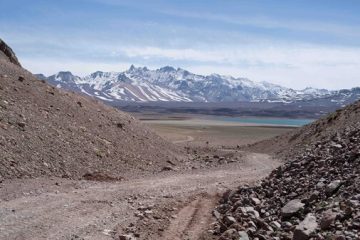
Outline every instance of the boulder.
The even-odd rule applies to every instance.
[[[239,236],[239,239],[237,240],[249,240],[249,238],[248,234],[244,231],[240,231],[238,232]]]
[[[231,226],[232,224],[236,223],[236,219],[234,217],[230,216],[225,216],[223,220],[223,221],[227,226]]]
[[[302,203],[300,199],[294,199],[289,202],[281,209],[281,213],[283,217],[290,217],[297,213],[298,212],[303,209],[305,204]]]
[[[332,195],[341,185],[341,180],[335,180],[333,181],[329,184],[326,186],[325,193],[328,195]]]
[[[311,234],[315,231],[318,226],[315,215],[314,215],[311,213],[309,213],[301,223],[297,226],[296,226],[293,237],[293,240],[305,240],[309,239]]]
[[[260,205],[261,203],[261,202],[258,198],[252,197],[254,198],[251,198],[252,203],[255,205]]]
[[[275,229],[280,229],[281,228],[281,224],[280,223],[276,221],[272,221],[270,224],[271,227]]]
[[[320,221],[320,227],[322,230],[326,230],[327,229],[334,223],[337,216],[337,213],[336,213],[331,210],[326,210],[328,211],[323,212],[322,217]]]

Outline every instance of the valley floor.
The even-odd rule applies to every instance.
[[[206,234],[213,219],[211,212],[221,194],[230,188],[245,184],[252,184],[264,177],[281,162],[265,154],[242,152],[233,145],[250,143],[290,130],[286,128],[277,128],[240,126],[190,125],[167,125],[154,122],[149,123],[159,134],[175,143],[180,147],[191,146],[191,151],[202,151],[206,147],[230,154],[237,160],[225,162],[216,159],[216,164],[187,170],[167,171],[145,177],[135,177],[121,181],[99,182],[82,180],[78,181],[58,178],[22,180],[6,180],[0,183],[0,239],[101,239],[127,239],[119,236],[126,235],[132,235],[139,239],[211,239],[211,234]]]
[[[295,127],[284,126],[264,125],[246,123],[218,121],[206,115],[191,115],[187,114],[183,119],[176,115],[160,115],[160,118],[153,118],[146,116],[138,115],[137,118],[143,118],[143,122],[148,125],[153,129],[161,136],[174,143],[190,143],[191,146],[207,147],[208,146],[217,148],[219,147],[232,148],[243,145],[250,144],[279,135],[283,134],[294,129]]]

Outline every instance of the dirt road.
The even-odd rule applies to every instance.
[[[252,183],[269,173],[269,172],[280,163],[267,155],[261,154],[249,153],[244,155],[243,161],[223,165],[215,169],[206,169],[190,170],[186,172],[164,172],[156,176],[150,176],[145,178],[114,182],[73,181],[61,179],[42,179],[6,181],[0,184],[0,239],[98,239],[119,239],[119,235],[132,233],[138,239],[197,239],[202,232],[206,229],[211,221],[211,209],[215,204],[217,195],[228,188],[247,183]]]

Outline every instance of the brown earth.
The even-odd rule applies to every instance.
[[[0,59],[0,179],[13,178],[24,178],[44,176],[53,176],[75,178],[80,178],[86,174],[91,174],[95,171],[116,178],[126,177],[140,172],[159,172],[169,161],[176,163],[183,161],[183,151],[160,137],[133,117],[114,108],[106,106],[94,99],[63,91],[38,80],[30,73],[5,59]]]
[[[346,126],[353,125],[360,121],[360,101],[358,101],[324,117],[311,124],[309,124],[303,127],[287,133],[277,136],[273,138],[264,140],[251,145],[248,147],[244,148],[244,150],[267,153],[271,154],[275,154],[284,159],[301,154],[309,146],[319,141],[327,140],[331,136],[344,130]]]
[[[270,139],[276,136],[286,133],[295,129],[294,127],[263,126],[238,123],[228,123],[206,119],[204,115],[203,117],[198,119],[196,115],[192,115],[193,119],[179,120],[148,120],[143,121],[153,129],[160,135],[166,139],[174,143],[182,143],[191,142],[191,146],[205,147],[208,146],[212,147],[223,146],[227,148],[235,148],[249,144],[252,144],[266,139]],[[141,117],[139,114],[136,116]]]
[[[203,232],[209,229],[209,224],[213,221],[211,213],[219,194],[231,187],[241,184],[252,184],[262,177],[266,176],[272,169],[278,165],[277,161],[264,154],[242,154],[241,161],[236,162],[209,169],[201,169],[189,171],[166,172],[153,176],[110,182],[78,181],[59,178],[44,178],[21,180],[5,180],[0,185],[0,239],[119,239],[119,236],[134,233],[138,239],[198,239]]]

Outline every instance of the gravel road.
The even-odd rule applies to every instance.
[[[202,232],[206,230],[212,220],[211,210],[216,203],[217,196],[228,188],[244,184],[250,184],[265,176],[278,165],[278,161],[265,154],[244,153],[243,161],[222,165],[213,169],[204,169],[190,170],[186,172],[164,172],[160,174],[139,179],[134,178],[124,181],[112,182],[76,181],[57,178],[45,179],[19,180],[5,181],[0,184],[0,239],[98,239],[119,239],[122,234],[133,234],[138,239],[198,239]]]

